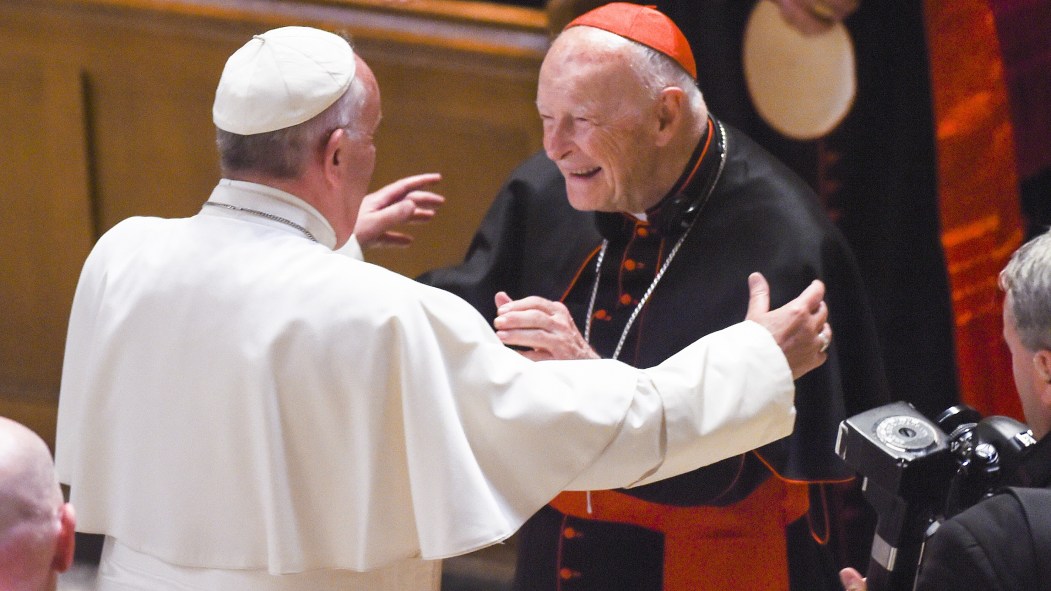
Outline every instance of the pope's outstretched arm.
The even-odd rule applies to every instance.
[[[746,320],[700,339],[656,367],[641,370],[637,390],[620,431],[595,462],[566,488],[578,490],[624,487],[625,470],[621,459],[638,453],[642,433],[652,428],[653,413],[663,413],[659,437],[661,449],[654,451],[661,461],[630,485],[639,485],[675,476],[755,448],[790,435],[794,424],[794,379],[821,365],[827,357],[825,350],[831,333],[827,321],[827,307],[823,301],[824,285],[816,280],[795,299],[777,309],[769,311],[769,286],[758,272],[749,277],[750,300]]]
[[[815,281],[795,299],[778,309],[769,311],[769,287],[762,274],[754,273],[749,277],[750,300],[746,319],[760,324],[770,332],[786,358],[794,379],[799,377],[822,364],[827,357],[825,353],[832,336],[831,329],[827,323],[828,312],[824,300],[824,285],[819,281]],[[578,330],[564,303],[536,296],[513,300],[504,292],[498,292],[494,298],[498,314],[494,322],[497,336],[504,344],[521,348],[523,356],[535,360],[595,359],[599,358]]]

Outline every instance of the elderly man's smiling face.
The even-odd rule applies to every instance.
[[[545,152],[557,165],[565,177],[569,201],[574,208],[582,210],[641,212],[656,204],[663,195],[663,190],[652,183],[658,160],[655,147],[658,127],[658,100],[639,80],[626,59],[626,41],[612,34],[589,27],[573,27],[564,32],[553,44],[541,67],[537,97],[537,106],[543,125]]]

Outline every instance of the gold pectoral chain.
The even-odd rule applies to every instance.
[[[692,221],[675,244],[636,306],[630,315],[611,358],[617,360],[628,334],[632,326],[674,258],[700,216],[698,215]],[[604,239],[596,263],[596,277],[592,289],[585,323],[584,340],[590,344],[590,333],[597,293],[601,277],[601,267],[608,245],[608,240]],[[709,188],[704,200],[707,201],[717,184],[726,160],[726,150],[724,149],[721,155],[720,163],[714,180]],[[719,131],[725,138],[725,134],[720,122]]]

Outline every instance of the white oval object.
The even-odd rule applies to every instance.
[[[811,140],[825,135],[841,122],[852,106],[857,88],[854,47],[846,27],[839,22],[826,32],[810,36],[805,35],[785,22],[776,4],[765,0],[757,3],[746,25],[743,41],[743,61],[745,80],[757,112],[774,129],[791,138],[802,140]]]

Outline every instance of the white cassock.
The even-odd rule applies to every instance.
[[[502,345],[484,319],[464,301],[333,249],[334,231],[316,210],[291,195],[261,185],[223,180],[209,201],[271,214],[302,226],[321,242],[310,241],[300,229],[255,213],[212,206],[187,219],[131,218],[101,237],[84,266],[72,308],[59,405],[56,458],[61,481],[70,485],[80,531],[107,535],[99,589],[162,588],[195,589],[353,589],[413,591],[437,589],[442,559],[502,541],[562,489],[599,489],[642,484],[682,473],[789,435],[795,416],[790,368],[768,330],[748,321],[704,338],[656,368],[641,370],[612,360],[532,362]]]

